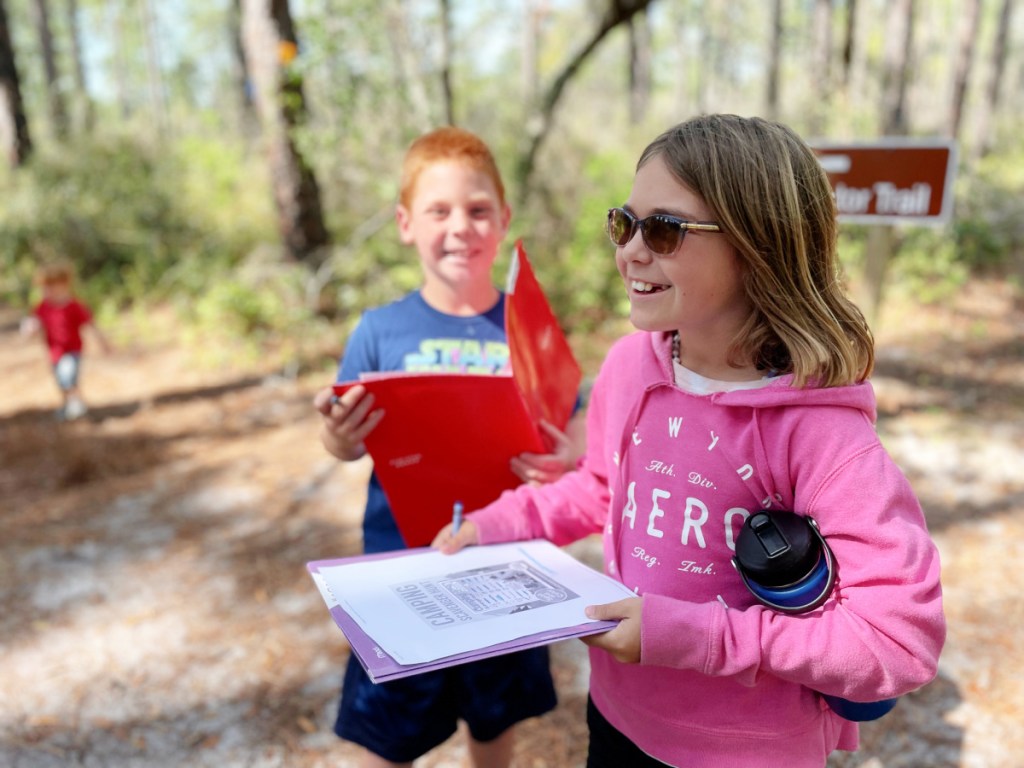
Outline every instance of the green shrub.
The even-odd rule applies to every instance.
[[[277,249],[268,248],[256,251],[236,267],[206,270],[206,288],[190,298],[181,293],[176,304],[184,340],[198,352],[201,361],[211,366],[260,360],[277,367],[293,367],[302,363],[324,335],[331,332],[327,321],[317,316],[306,300],[310,272],[305,266],[284,261]]]
[[[960,259],[970,270],[1003,274],[1024,254],[1024,148],[1017,151],[991,155],[981,161],[973,175],[960,181],[956,202],[955,237]]]
[[[37,262],[56,257],[70,259],[77,270],[84,292],[123,304],[202,286],[204,281],[194,270],[236,262],[261,237],[267,237],[268,205],[250,190],[256,189],[269,198],[265,187],[247,180],[242,153],[212,140],[189,139],[159,150],[133,137],[109,137],[78,140],[73,146],[47,148],[39,151],[28,166],[0,180],[5,205],[0,211],[0,298],[24,300]]]

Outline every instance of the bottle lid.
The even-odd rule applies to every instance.
[[[822,544],[805,517],[789,512],[759,511],[745,521],[736,542],[736,561],[749,579],[762,586],[769,587],[784,587],[793,585],[808,577],[813,571],[820,558]]]

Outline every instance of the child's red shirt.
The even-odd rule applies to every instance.
[[[43,299],[35,309],[35,314],[40,320],[50,352],[51,361],[55,363],[66,353],[80,353],[83,347],[81,328],[92,321],[92,314],[85,305],[74,299],[72,299],[62,305]]]

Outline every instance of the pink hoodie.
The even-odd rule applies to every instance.
[[[622,664],[602,650],[591,649],[591,695],[600,712],[643,751],[668,764],[693,768],[768,766],[821,768],[832,749],[856,750],[858,726],[833,714],[817,691],[857,701],[872,701],[905,694],[933,680],[945,634],[937,553],[913,491],[876,436],[874,394],[869,384],[829,388],[793,388],[787,375],[762,388],[695,397],[673,385],[668,336],[640,331],[614,344],[595,382],[588,413],[588,450],[578,469],[544,488],[522,486],[472,515],[482,543],[545,537],[560,545],[602,531],[606,571],[643,597],[640,664]],[[731,564],[735,538],[747,515],[766,506],[813,516],[834,551],[839,572],[836,589],[824,605],[804,615],[783,615],[756,604]]]

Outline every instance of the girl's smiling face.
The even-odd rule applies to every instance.
[[[753,309],[742,283],[743,268],[738,252],[723,233],[689,231],[674,254],[658,257],[647,250],[640,232],[636,231],[630,241],[616,250],[616,262],[630,299],[630,320],[639,329],[649,331],[680,332],[683,350],[681,363],[689,367],[685,356],[690,355],[698,373],[711,374],[698,370],[712,360],[716,369],[727,360],[729,347]],[[660,213],[695,222],[715,222],[715,216],[700,197],[676,179],[660,156],[654,156],[638,169],[630,196],[623,207],[640,219]]]

